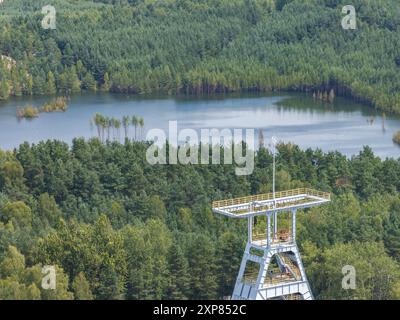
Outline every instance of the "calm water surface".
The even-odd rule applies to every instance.
[[[393,134],[400,129],[400,118],[378,112],[372,108],[360,105],[345,99],[337,98],[334,104],[316,102],[309,96],[298,94],[281,94],[277,96],[243,95],[227,95],[223,97],[191,98],[174,98],[144,97],[103,94],[86,94],[72,97],[66,113],[44,113],[34,120],[17,120],[15,108],[29,104],[39,106],[52,98],[22,98],[0,103],[0,149],[11,149],[17,147],[25,141],[36,143],[42,140],[53,139],[62,140],[69,143],[76,137],[88,138],[97,136],[97,129],[89,124],[96,112],[112,117],[121,118],[125,115],[136,115],[144,118],[145,123],[144,134],[150,129],[155,128],[165,129],[168,134],[168,120],[177,120],[179,129],[190,128],[198,130],[202,128],[252,128],[262,130],[266,139],[274,135],[284,142],[293,142],[303,148],[319,148],[325,151],[338,150],[348,156],[356,154],[367,144],[382,158],[391,157],[400,158],[400,148],[392,142]],[[131,127],[129,135],[133,137],[134,131]],[[121,141],[123,137],[123,129],[121,129]]]

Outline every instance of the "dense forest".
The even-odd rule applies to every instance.
[[[59,93],[64,95],[86,90],[98,90],[138,94],[159,92],[172,94],[181,93],[194,94],[235,91],[265,91],[288,90],[331,92],[332,88],[336,95],[350,96],[387,111],[400,112],[400,3],[396,0],[353,0],[357,15],[357,30],[345,30],[341,28],[342,8],[349,1],[335,0],[102,0],[55,0],[51,2],[57,11],[56,30],[44,30],[41,26],[42,17],[41,8],[49,3],[44,0],[5,0],[0,8],[0,100],[10,96],[52,94]]]
[[[70,95],[83,91],[100,91],[135,94],[208,94],[241,91],[264,92],[282,90],[317,92],[326,96],[349,96],[383,110],[400,113],[400,3],[396,0],[353,0],[357,15],[358,30],[342,30],[342,8],[348,1],[328,0],[51,0],[57,11],[57,29],[43,30],[41,8],[49,3],[45,0],[5,0],[0,5],[0,100],[23,95]],[[88,140],[77,138],[70,145],[60,141],[44,141],[37,144],[24,143],[12,151],[0,151],[0,299],[220,299],[231,295],[247,238],[247,222],[227,219],[211,213],[211,202],[215,200],[272,191],[272,154],[263,147],[256,152],[254,173],[248,176],[236,176],[234,165],[150,165],[145,157],[149,143],[125,139],[125,143],[106,141],[105,137]],[[310,187],[332,193],[332,202],[322,207],[298,212],[298,242],[309,281],[316,299],[400,299],[400,159],[380,159],[367,147],[350,159],[338,152],[325,153],[320,150],[302,150],[294,144],[279,144],[277,158],[277,190]],[[343,265],[353,265],[358,273],[356,290],[342,290]],[[41,287],[44,265],[56,265],[57,290],[46,290]],[[111,120],[97,116],[94,120],[96,127]],[[114,123],[123,127],[126,119]],[[135,119],[136,126],[141,127],[140,118]]]
[[[0,299],[207,299],[222,298],[231,294],[246,241],[247,223],[217,216],[211,212],[211,200],[271,191],[272,154],[262,147],[256,154],[256,168],[251,176],[236,176],[233,165],[192,166],[188,165],[149,165],[144,157],[149,143],[126,140],[124,144],[113,142],[102,143],[96,138],[89,141],[75,139],[71,145],[57,141],[42,142],[35,145],[23,144],[14,151],[0,152]],[[356,156],[349,159],[337,152],[324,153],[319,150],[301,150],[293,144],[280,144],[277,159],[277,190],[284,190],[299,187],[313,187],[333,193],[333,201],[328,205],[299,213],[298,239],[306,271],[317,299],[400,299],[400,160],[377,158],[367,146]],[[42,265],[57,265],[57,286],[55,291],[41,289]],[[357,290],[342,290],[343,265],[353,265],[357,271]]]

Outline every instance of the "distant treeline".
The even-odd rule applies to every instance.
[[[202,1],[188,0],[155,1],[145,0],[102,1],[78,0],[73,3],[57,0],[52,3],[57,9],[57,30],[41,30],[41,7],[47,4],[44,0],[32,1],[15,0],[6,2],[1,6],[6,15],[1,16],[0,52],[4,57],[0,63],[0,99],[6,99],[10,96],[52,94],[68,94],[85,90],[99,90],[126,93],[208,94],[236,91],[267,91],[290,90],[328,93],[332,91],[335,95],[352,97],[386,111],[400,112],[400,18],[397,14],[400,4],[397,0],[378,1],[374,0],[353,0],[358,19],[358,30],[343,30],[341,26],[343,0],[206,0]]]

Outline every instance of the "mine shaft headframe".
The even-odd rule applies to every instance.
[[[215,201],[212,204],[212,212],[235,218],[246,218],[263,215],[271,213],[290,211],[301,209],[309,208],[330,202],[331,198],[330,193],[315,190],[307,188],[301,188],[293,190],[283,191],[272,193],[263,194],[225,200]]]

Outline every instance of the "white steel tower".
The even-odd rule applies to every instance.
[[[330,194],[306,188],[301,188],[296,190],[284,191],[213,202],[212,206],[213,212],[232,218],[242,218],[248,220],[248,239],[232,297],[235,300],[301,299],[312,300],[313,296],[302,264],[296,241],[296,214],[297,210],[321,205],[330,201]],[[278,221],[281,217],[289,220],[285,228],[278,229]],[[263,231],[258,235],[256,231],[262,222]],[[270,227],[273,222],[273,228]]]

